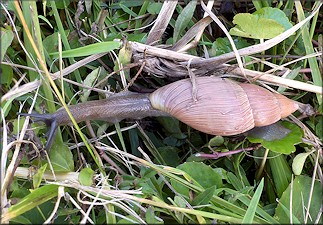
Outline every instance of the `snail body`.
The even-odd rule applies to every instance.
[[[195,79],[197,88],[196,99],[193,98],[192,83],[191,79],[185,79],[169,84],[158,89],[150,94],[142,94],[130,92],[123,94],[116,94],[109,98],[102,100],[98,100],[82,103],[68,107],[77,122],[89,120],[102,120],[114,123],[126,118],[135,119],[140,119],[149,116],[172,116],[192,127],[202,132],[214,135],[229,136],[243,133],[255,127],[260,127],[272,124],[296,111],[299,107],[298,103],[282,95],[273,93],[261,87],[251,84],[243,84],[227,79],[212,77],[198,77]],[[71,120],[63,107],[52,114],[21,114],[35,117],[39,121],[45,122],[50,128],[48,140],[45,148],[48,149],[52,142],[57,126],[71,124]]]
[[[239,83],[231,80],[214,77],[196,77],[197,95],[197,100],[194,101],[192,95],[192,85],[190,79],[186,79],[175,82],[158,89],[149,96],[151,103],[154,108],[167,113],[194,128],[205,133],[216,135],[228,136],[242,133],[256,127],[266,126],[274,123],[281,119],[286,117],[298,109],[298,103],[282,95],[273,93],[263,88],[256,85]]]

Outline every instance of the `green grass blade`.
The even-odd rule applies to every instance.
[[[62,56],[63,58],[76,57],[88,56],[94,54],[102,53],[104,52],[108,52],[117,49],[121,46],[121,42],[112,41],[108,41],[106,42],[102,42],[93,44],[78,48],[64,51],[62,52]],[[49,54],[55,58],[58,57],[59,53],[57,52]]]
[[[242,223],[246,223],[248,224],[252,223],[255,215],[256,211],[261,195],[264,185],[264,179],[262,179],[256,190],[256,191],[252,199],[244,217]]]
[[[3,221],[7,221],[24,213],[28,211],[57,196],[58,192],[58,187],[60,186],[54,185],[45,185],[33,191],[22,199],[21,200],[20,202],[10,207],[7,212],[3,214],[1,220]]]
[[[322,79],[319,68],[317,59],[312,57],[308,59],[309,64],[312,72],[311,72],[314,84],[318,86],[322,86]],[[301,32],[304,43],[305,49],[307,55],[315,53],[312,43],[312,39],[310,36],[309,30],[308,29],[308,25],[307,27],[306,25],[301,28]],[[305,19],[305,17],[303,9],[300,1],[295,1],[295,5],[298,18],[299,22]],[[322,104],[322,95],[318,94],[317,95],[317,99],[320,105]],[[315,23],[311,25],[315,26]]]

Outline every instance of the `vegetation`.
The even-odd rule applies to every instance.
[[[1,223],[110,223],[262,223],[307,223],[322,224],[322,137],[322,26],[321,1],[275,1],[271,0],[247,1],[181,1],[122,0],[118,1],[80,0],[63,0],[59,1],[1,1],[1,122],[2,126],[1,159]],[[291,135],[277,142],[267,142],[261,139],[239,135],[231,137],[212,136],[195,130],[173,118],[146,118],[139,121],[125,120],[115,124],[95,121],[60,127],[50,151],[45,151],[47,126],[28,117],[16,116],[20,112],[52,113],[61,107],[106,97],[127,90],[146,93],[186,76],[214,75],[257,84],[313,107],[315,113],[307,115],[296,112],[281,123],[291,130]],[[202,58],[209,58],[199,64],[194,62]]]

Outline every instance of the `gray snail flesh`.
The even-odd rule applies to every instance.
[[[243,133],[255,127],[263,127],[274,123],[281,119],[288,116],[299,108],[298,103],[282,95],[274,93],[256,85],[240,83],[227,79],[212,77],[197,77],[196,82],[197,92],[195,101],[192,92],[192,84],[190,79],[186,79],[180,80],[162,87],[150,94],[142,94],[129,92],[125,94],[117,94],[109,98],[102,100],[97,100],[79,104],[68,107],[77,122],[88,120],[101,120],[114,123],[126,118],[133,119],[140,119],[149,116],[172,116],[195,129],[208,134],[226,136],[234,135]],[[49,134],[48,141],[45,147],[47,150],[52,142],[57,126],[71,124],[71,120],[64,108],[60,108],[57,112],[50,114],[21,114],[35,117],[38,121],[42,121],[51,127]]]

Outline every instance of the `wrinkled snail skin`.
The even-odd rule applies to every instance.
[[[141,119],[145,117],[152,116],[169,116],[169,115],[153,108],[148,97],[148,94],[142,94],[130,92],[114,95],[106,99],[90,101],[83,103],[81,103],[68,107],[77,123],[78,122],[89,120],[100,120],[115,123],[127,118],[130,119]],[[64,107],[59,109],[53,115],[56,119],[58,125],[71,125],[72,123]]]
[[[181,80],[162,87],[158,89],[150,95],[150,98],[153,108],[166,112],[190,126],[205,133],[216,135],[228,136],[243,133],[255,127],[259,127],[269,125],[274,123],[281,119],[286,117],[298,109],[298,103],[282,95],[272,93],[265,89],[256,85],[238,83],[232,80],[213,77],[196,77],[197,97],[197,101],[194,101],[192,95],[192,85],[190,79]]]
[[[106,99],[89,101],[84,103],[81,103],[68,107],[76,122],[91,120],[100,120],[112,123],[116,123],[124,119],[141,119],[150,116],[171,116],[166,113],[152,108],[148,95],[149,94],[142,94],[130,92],[118,93]],[[64,107],[51,114],[32,114],[20,113],[20,115],[29,116],[36,118],[35,122],[40,121],[44,122],[49,127],[48,136],[48,140],[44,149],[49,150],[53,142],[58,126],[65,125],[71,125],[72,122]]]
[[[98,100],[81,103],[68,107],[77,122],[89,120],[101,120],[115,123],[123,119],[141,119],[148,116],[172,116],[195,129],[208,134],[226,136],[234,135],[243,133],[255,127],[260,127],[269,125],[274,123],[281,119],[286,117],[298,109],[298,105],[296,101],[291,100],[282,95],[272,93],[264,88],[251,84],[243,84],[227,79],[215,77],[196,77],[196,98],[194,98],[192,88],[192,81],[189,79],[180,80],[162,87],[150,94],[142,94],[130,92],[123,94],[119,93],[103,100]],[[50,126],[50,130],[46,149],[49,148],[53,140],[57,126],[71,124],[71,121],[65,109],[61,107],[57,112],[50,114],[28,114],[34,117]]]

